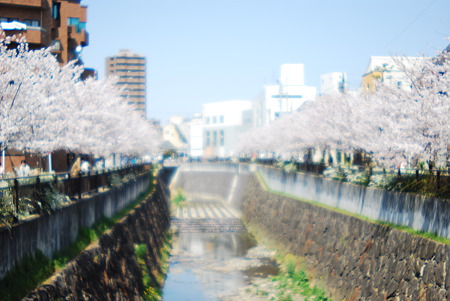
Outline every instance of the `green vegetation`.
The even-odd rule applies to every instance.
[[[438,177],[435,175],[418,174],[417,176],[409,174],[408,175],[404,175],[393,177],[388,182],[383,188],[387,190],[390,190],[402,192],[408,192],[417,193],[428,196],[433,197],[437,197],[446,199],[450,199],[450,179],[448,176],[444,177]]]
[[[450,245],[450,239],[448,238],[438,236],[436,233],[432,233],[423,231],[418,231],[405,226],[401,226],[386,222],[378,221],[377,222],[377,223],[406,232],[410,234],[416,235],[425,238],[444,244]]]
[[[145,262],[146,255],[148,257],[148,252],[147,248],[145,244],[139,244],[135,246],[135,252],[137,260],[142,272],[142,277],[144,288],[144,296],[143,296],[146,301],[154,301],[161,300],[162,296],[162,292],[161,288],[167,272],[168,266],[168,261],[170,253],[171,241],[171,235],[168,231],[165,236],[164,244],[160,251],[160,259],[161,273],[156,275],[156,279],[157,283],[152,282],[151,274]]]
[[[311,284],[304,270],[301,260],[292,254],[281,255],[278,253],[277,258],[280,263],[283,272],[278,275],[273,277],[272,280],[278,282],[278,287],[279,291],[277,295],[278,300],[292,300],[292,295],[301,295],[305,297],[304,300],[322,301],[331,300],[326,295],[324,290],[316,286]]]
[[[186,197],[185,197],[182,189],[181,188],[177,190],[177,195],[171,199],[171,203],[176,207],[182,207],[184,206],[186,201]]]
[[[54,274],[56,271],[65,267],[67,263],[78,255],[92,243],[97,241],[105,232],[126,215],[138,204],[142,202],[153,190],[153,184],[150,184],[147,190],[140,195],[138,199],[128,205],[112,218],[103,217],[90,228],[82,228],[79,232],[76,241],[66,248],[57,253],[50,259],[40,252],[32,256],[25,256],[0,282],[0,301],[14,300],[18,300],[22,298],[29,292],[38,286]]]
[[[301,300],[320,301],[332,300],[326,296],[325,290],[321,288],[321,285],[315,285],[311,283],[306,271],[307,269],[301,257],[299,257],[287,252],[285,246],[273,240],[269,239],[270,236],[258,226],[254,224],[246,224],[249,231],[258,242],[276,251],[275,258],[279,264],[281,272],[271,279],[276,285],[278,293],[277,294],[276,299],[271,298],[270,300],[281,300],[283,301],[298,300],[294,297],[300,295],[304,298]],[[258,290],[257,292],[259,296],[264,296],[268,294],[265,290]]]

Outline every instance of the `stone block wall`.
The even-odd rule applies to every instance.
[[[252,177],[248,182],[242,201],[242,209],[245,222],[257,228],[291,252],[305,259],[305,263],[310,274],[322,279],[333,300],[450,300],[450,267],[447,263],[450,259],[450,247],[436,242],[384,226],[366,221],[294,199],[269,192],[263,189],[256,177]]]
[[[144,291],[141,268],[135,255],[135,244],[145,244],[148,252],[145,262],[152,281],[157,287],[163,284],[158,280],[161,273],[160,250],[163,246],[165,234],[170,224],[170,216],[168,208],[167,198],[164,188],[160,182],[156,191],[140,204],[100,239],[98,243],[91,246],[72,261],[62,270],[40,287],[28,295],[24,300],[42,301],[47,300],[143,300]]]

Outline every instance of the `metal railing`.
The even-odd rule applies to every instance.
[[[0,179],[0,210],[0,218],[6,214],[12,214],[17,222],[19,214],[23,213],[34,214],[41,214],[46,211],[51,211],[46,195],[49,193],[57,193],[73,201],[81,199],[84,195],[88,195],[99,192],[99,190],[110,187],[114,184],[119,182],[127,176],[133,177],[151,171],[152,164],[140,164],[118,168],[97,170],[85,173],[79,172],[68,172],[39,175],[35,176]],[[13,207],[13,212],[4,209],[8,201]]]

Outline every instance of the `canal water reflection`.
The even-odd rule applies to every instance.
[[[242,233],[180,233],[175,236],[172,247],[169,269],[163,290],[163,300],[220,300],[226,296],[234,293],[247,285],[253,278],[267,277],[271,275],[275,275],[279,272],[276,263],[270,259],[272,252],[257,246],[255,241],[247,232]]]

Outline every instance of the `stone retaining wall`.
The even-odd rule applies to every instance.
[[[147,189],[151,179],[150,172],[137,177],[135,181],[130,181],[119,187],[112,187],[110,190],[96,194],[91,197],[78,200],[74,203],[57,210],[51,214],[30,218],[15,225],[10,229],[4,227],[0,229],[0,279],[4,277],[8,271],[14,267],[15,263],[19,261],[26,255],[33,255],[39,250],[43,252],[47,257],[51,257],[54,253],[71,244],[76,238],[81,228],[90,226],[94,223],[102,216],[111,217],[133,201],[143,192]]]
[[[257,179],[253,176],[248,182],[242,201],[242,208],[245,222],[257,228],[291,252],[305,259],[309,272],[317,278],[322,278],[326,288],[335,300],[449,300],[450,274],[450,267],[447,263],[450,259],[450,247],[430,240],[333,211],[304,202],[265,191]]]
[[[341,182],[305,173],[287,173],[279,169],[269,167],[259,166],[257,168],[270,189],[321,203],[329,206],[338,208],[367,217],[373,220],[378,220],[412,228],[416,230],[434,233],[440,236],[450,238],[450,201],[442,199],[428,197],[416,194],[395,192]]]
[[[135,255],[135,244],[145,244],[148,250],[145,262],[152,281],[157,286],[162,285],[160,279],[161,272],[160,251],[164,243],[164,237],[170,225],[170,216],[168,208],[167,197],[163,185],[159,183],[157,190],[139,205],[100,239],[98,243],[91,246],[72,261],[62,270],[23,300],[33,300],[37,301],[52,300],[143,300],[144,290],[142,279],[142,271]]]

